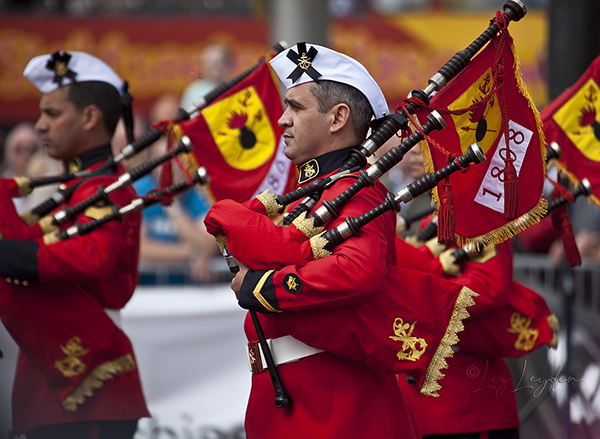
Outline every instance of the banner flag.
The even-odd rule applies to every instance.
[[[280,94],[270,74],[268,63],[264,62],[246,78],[227,92],[213,103],[202,110],[198,116],[180,124],[181,131],[190,138],[194,147],[194,155],[199,165],[205,167],[211,180],[209,189],[215,201],[228,198],[242,203],[269,188],[275,193],[284,194],[294,189],[296,182],[296,169],[283,153],[285,145],[282,139],[283,129],[276,124],[283,112]]]
[[[545,171],[545,142],[539,114],[527,91],[526,86],[522,79],[516,50],[508,31],[504,30],[494,37],[486,47],[444,88],[432,98],[429,108],[437,109],[447,122],[447,128],[429,135],[437,145],[426,142],[421,143],[425,165],[429,173],[448,165],[449,154],[463,155],[471,144],[477,142],[486,155],[487,161],[462,173],[457,173],[451,176],[456,226],[456,241],[460,244],[471,242],[481,243],[502,242],[529,226],[538,222],[545,213],[546,201],[541,197]],[[508,165],[516,174],[517,192],[508,200],[515,204],[514,215],[505,215],[505,183]],[[444,187],[442,182],[434,191],[434,196],[440,205],[439,195]]]
[[[597,57],[574,85],[567,89],[549,104],[541,113],[544,133],[548,142],[557,142],[564,155],[557,161],[557,167],[576,186],[582,179],[587,178],[591,184],[594,194],[588,197],[600,210],[600,200],[596,197],[600,196],[600,57]]]

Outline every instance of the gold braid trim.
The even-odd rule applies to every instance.
[[[275,270],[269,270],[265,272],[256,285],[253,291],[253,294],[260,304],[269,311],[275,313],[280,313],[284,311],[278,310],[271,306],[261,293],[262,288],[268,278]]]
[[[437,237],[429,240],[425,243],[425,245],[430,251],[434,257],[438,257],[446,250],[448,246],[445,244],[441,244],[437,241]]]
[[[220,236],[216,236],[215,239],[218,245],[220,251],[222,254],[224,250],[227,245],[227,240],[225,236],[223,235],[218,235]]]
[[[54,232],[50,233],[44,234],[43,239],[44,244],[49,245],[59,242],[58,235],[56,232]]]
[[[457,235],[457,243],[459,246],[472,245],[480,245],[499,244],[513,237],[522,231],[537,223],[547,215],[547,200],[542,197],[533,209],[501,227],[485,234],[474,238],[467,238]]]
[[[575,175],[568,171],[564,163],[559,162],[555,161],[558,171],[566,176],[569,181],[575,186],[579,184],[580,182]],[[597,209],[600,210],[600,200],[594,194],[590,194],[592,195],[587,196],[588,204],[593,203],[595,204]]]
[[[443,269],[444,273],[450,276],[457,277],[461,275],[461,270],[460,266],[456,264],[456,260],[453,254],[455,249],[449,249],[440,254],[439,257],[440,263]]]
[[[23,213],[19,215],[22,220],[30,227],[32,226],[40,219],[39,216],[33,214],[31,210],[27,210],[29,211]]]
[[[550,328],[553,332],[558,332],[559,330],[559,321],[556,315],[554,314],[550,314],[552,315],[547,316],[547,321]]]
[[[56,233],[60,231],[59,227],[53,224],[53,216],[49,215],[42,218],[38,221],[41,229],[44,233],[45,234],[52,233]]]
[[[131,354],[126,354],[114,360],[104,363],[95,368],[83,381],[62,403],[62,407],[67,411],[72,412],[76,412],[79,405],[84,404],[86,397],[92,397],[95,391],[103,387],[105,381],[112,379],[117,375],[136,368],[135,362]]]
[[[441,370],[448,367],[446,358],[453,356],[452,346],[458,343],[459,339],[457,333],[464,330],[464,325],[462,321],[470,316],[466,308],[475,304],[473,297],[480,296],[467,287],[463,287],[456,301],[451,318],[445,333],[428,367],[424,382],[420,390],[420,393],[427,396],[439,397],[437,391],[441,389],[441,385],[437,382],[445,376]]]
[[[321,259],[325,257],[330,256],[332,253],[324,248],[328,243],[329,241],[322,237],[323,232],[318,235],[312,237],[310,240],[311,247],[315,260]]]
[[[277,198],[277,194],[269,193],[269,189],[268,189],[257,196],[256,195],[257,200],[261,202],[265,208],[268,217],[273,218],[277,216],[284,206],[279,204],[276,202]]]
[[[322,227],[314,227],[314,218],[306,218],[306,212],[302,212],[292,223],[296,228],[305,234],[310,239],[326,230]]]
[[[27,177],[23,176],[16,176],[18,177],[14,177],[14,179],[17,184],[19,197],[25,196],[30,194],[32,192],[33,188],[32,189],[31,184],[32,180]]]

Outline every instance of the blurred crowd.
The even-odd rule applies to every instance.
[[[0,0],[0,10],[22,12],[58,12],[79,15],[97,13],[190,13],[213,14],[220,13],[250,15],[262,15],[268,12],[269,4],[268,0]],[[328,10],[334,16],[357,15],[367,11],[384,14],[410,10],[455,9],[471,9],[475,10],[496,9],[500,3],[496,0],[328,0]],[[546,8],[549,4],[550,0],[527,0],[527,8]]]

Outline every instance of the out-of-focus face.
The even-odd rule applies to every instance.
[[[60,88],[50,93],[41,97],[39,106],[41,114],[35,125],[35,129],[40,133],[43,145],[47,150],[49,156],[59,160],[67,160],[78,155],[83,152],[82,147],[82,137],[85,133],[84,128],[84,114],[78,111],[73,104],[67,100],[67,87]]]
[[[425,168],[424,164],[421,150],[419,146],[415,146],[408,151],[406,155],[408,156],[409,162],[409,167],[411,178],[416,180],[421,177],[425,174]]]
[[[328,120],[328,113],[319,113],[318,108],[318,102],[310,90],[312,83],[305,83],[288,89],[284,101],[287,107],[277,123],[285,129],[283,137],[286,145],[285,154],[295,165],[300,165],[311,159],[328,152],[329,125]]]
[[[208,49],[203,53],[201,58],[202,66],[202,72],[204,78],[220,82],[225,80],[229,73],[230,66],[228,56],[224,51],[224,49],[217,47],[213,47]]]
[[[38,134],[32,130],[30,126],[18,128],[17,127],[15,132],[12,134],[10,144],[7,144],[6,153],[6,161],[12,171],[16,175],[24,175],[27,166],[33,154],[39,150],[40,143]]]

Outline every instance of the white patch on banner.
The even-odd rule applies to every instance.
[[[504,170],[505,166],[504,159],[507,153],[504,134],[502,135],[487,172],[475,198],[475,202],[500,213],[504,213]],[[511,153],[515,155],[515,159],[513,163],[518,177],[525,156],[532,137],[532,131],[511,120],[509,122],[509,144]]]
[[[273,193],[281,195],[286,186],[291,162],[284,154],[284,151],[286,146],[283,140],[283,137],[280,137],[275,157],[267,174],[255,193],[254,192],[253,198],[270,188],[270,193]]]

